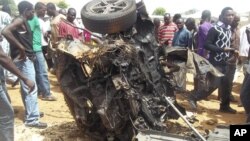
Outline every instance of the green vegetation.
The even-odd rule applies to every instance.
[[[64,0],[62,1],[61,1],[56,5],[60,8],[65,9],[69,6],[68,5]]]
[[[166,12],[165,8],[161,7],[159,7],[155,9],[153,13],[153,15],[162,15],[163,16]]]
[[[17,7],[14,1],[15,0],[0,0],[0,5],[8,4],[11,10],[12,15],[16,15],[17,13]]]

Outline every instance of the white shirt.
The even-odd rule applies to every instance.
[[[4,30],[5,26],[6,26],[11,23],[11,18],[9,14],[5,12],[1,11],[0,12],[0,35],[3,28]],[[0,43],[4,52],[5,52],[5,54],[9,55],[10,50],[9,43],[3,36],[3,41],[1,42]]]
[[[246,32],[246,27],[250,27],[250,24],[247,25],[240,28],[240,43],[239,52],[239,56],[242,56],[247,57],[248,55],[250,44],[248,43],[247,36],[245,30]]]
[[[47,46],[48,44],[46,40],[44,38],[44,34],[48,31],[50,30],[50,24],[49,20],[45,21],[43,19],[39,18],[38,17],[40,26],[42,32],[41,33],[41,39],[42,37],[41,42],[42,46]]]

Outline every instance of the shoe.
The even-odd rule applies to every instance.
[[[197,101],[190,97],[188,99],[189,104],[191,105],[192,109],[196,110],[197,108]]]
[[[230,102],[237,102],[237,101],[232,94],[231,96],[230,94]]]
[[[44,129],[47,128],[47,123],[39,122],[38,123],[32,124],[25,124],[26,127],[36,128],[40,129]]]
[[[236,114],[237,112],[237,111],[230,107],[226,107],[228,108],[220,108],[219,111],[225,113]]]
[[[57,100],[54,96],[50,95],[51,96],[42,97],[41,100],[48,101],[56,101]]]
[[[44,112],[40,112],[40,114],[39,112],[40,118],[44,117]]]

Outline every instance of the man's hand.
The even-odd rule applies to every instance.
[[[27,78],[24,82],[29,88],[29,92],[32,92],[35,88],[35,83],[32,81],[28,79]]]
[[[24,60],[26,60],[26,56],[25,49],[23,47],[20,51],[20,56],[19,54],[18,60],[26,61]]]
[[[235,51],[235,49],[234,48],[226,47],[224,48],[224,52]]]

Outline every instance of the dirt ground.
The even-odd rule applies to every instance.
[[[56,79],[54,75],[49,75],[50,80],[51,84],[51,89],[52,93],[56,96],[58,100],[53,102],[39,100],[39,105],[40,111],[44,112],[45,116],[40,121],[48,123],[49,127],[43,130],[27,128],[23,126],[24,108],[21,99],[19,89],[19,85],[14,88],[8,86],[8,90],[10,95],[15,112],[15,141],[82,141],[91,140],[86,137],[78,130],[70,113],[66,105],[62,94],[59,87]],[[193,125],[201,132],[203,132],[206,130],[212,130],[219,124],[237,124],[244,123],[245,119],[245,115],[243,107],[238,107],[239,102],[235,102],[231,104],[233,108],[237,109],[237,114],[228,114],[222,113],[218,111],[219,106],[219,102],[217,99],[217,92],[213,92],[215,93],[207,98],[209,99],[198,102],[198,108],[197,112],[192,111],[190,106],[187,101],[183,95],[177,95],[179,103],[194,114],[197,120]],[[239,101],[239,93],[243,77],[242,73],[241,73],[233,87],[233,94],[237,101]],[[181,118],[177,120],[171,120],[171,128],[179,126],[184,129],[189,130]],[[189,91],[193,88],[192,83],[192,75],[188,74],[187,81]],[[178,133],[181,132],[177,129],[171,131]]]

